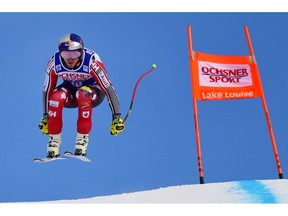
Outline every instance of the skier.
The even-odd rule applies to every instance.
[[[105,68],[98,55],[93,51],[86,48],[80,36],[72,33],[61,37],[58,46],[58,51],[52,56],[47,65],[45,81],[43,91],[43,109],[44,113],[39,127],[43,134],[49,135],[49,141],[47,147],[47,158],[60,157],[60,152],[62,124],[62,111],[64,107],[69,108],[73,108],[78,107],[78,113],[76,143],[74,151],[74,155],[86,156],[86,151],[89,140],[89,136],[92,126],[92,108],[97,107],[101,103],[106,95],[112,114],[112,122],[110,128],[110,134],[116,136],[125,129],[124,123],[121,118],[120,107],[117,94],[108,76]],[[56,87],[57,81],[59,77],[63,79],[63,83]]]

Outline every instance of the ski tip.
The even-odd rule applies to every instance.
[[[69,156],[74,155],[71,151],[65,151],[64,154],[65,155]]]
[[[37,163],[40,163],[44,161],[40,158],[34,158],[33,161]]]

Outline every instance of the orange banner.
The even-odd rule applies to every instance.
[[[257,65],[256,65],[251,56],[225,56],[209,54],[198,52],[193,52],[192,60],[192,68],[191,72],[193,93],[193,97],[199,100],[225,100],[234,99],[253,98],[261,96],[262,89]]]

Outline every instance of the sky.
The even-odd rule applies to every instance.
[[[188,55],[187,24],[192,26],[193,50],[209,53],[228,55],[249,55],[243,25],[248,26],[262,81],[279,155],[284,179],[288,173],[287,119],[288,101],[287,97],[288,87],[285,82],[285,73],[287,69],[288,31],[286,27],[287,13],[216,13],[208,12],[152,13],[80,12],[57,13],[1,12],[0,17],[1,38],[2,42],[0,51],[2,76],[2,106],[0,114],[3,142],[0,146],[2,170],[0,192],[0,202],[27,202],[85,198],[155,189],[163,187],[191,184],[199,184],[199,179]],[[119,97],[123,118],[128,111],[134,86],[139,76],[151,68],[152,64],[156,64],[157,68],[142,80],[138,87],[132,112],[125,124],[126,130],[116,137],[110,135],[111,112],[106,99],[99,108],[93,109],[93,124],[87,154],[93,163],[86,163],[76,160],[59,161],[43,164],[34,163],[32,158],[45,156],[48,137],[43,135],[38,128],[42,115],[42,90],[44,82],[46,64],[57,48],[58,41],[65,33],[75,33],[81,36],[86,46],[99,54]],[[279,179],[266,122],[260,98],[254,99],[222,101],[198,101],[199,122],[205,183],[247,180]],[[76,109],[65,109],[63,115],[63,126],[61,151],[73,150],[75,144],[77,113]]]

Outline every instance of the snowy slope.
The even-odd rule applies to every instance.
[[[224,203],[255,203],[253,204],[262,203],[288,203],[288,180],[284,179],[280,179],[278,180],[264,180],[242,181],[219,183],[213,183],[200,185],[190,185],[176,186],[147,191],[136,192],[109,196],[96,197],[87,199],[71,200],[60,200],[54,202],[61,203],[151,203]]]
[[[153,190],[122,194],[107,196],[95,197],[87,199],[69,200],[58,200],[46,202],[28,203],[18,203],[14,206],[10,204],[0,204],[1,210],[10,216],[19,215],[24,212],[29,213],[29,216],[73,215],[77,216],[82,215],[86,216],[90,215],[113,216],[117,215],[134,216],[144,215],[145,216],[163,216],[180,216],[203,215],[224,216],[239,215],[243,216],[258,215],[286,215],[288,211],[288,180],[282,179],[275,180],[260,180],[217,183],[174,186]]]

